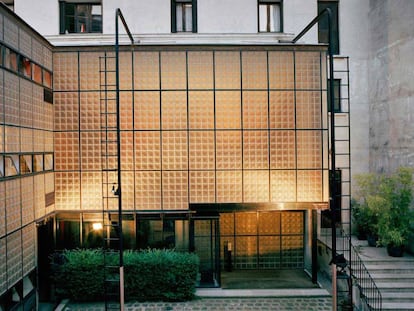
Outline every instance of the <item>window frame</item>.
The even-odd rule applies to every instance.
[[[63,0],[59,0],[59,16],[60,20],[59,25],[59,34],[78,34],[83,33],[87,34],[94,33],[103,33],[103,20],[102,1],[95,1],[91,0],[82,2],[82,1]],[[80,17],[79,12],[79,6],[91,6],[91,11],[90,16],[84,17],[86,18],[84,26],[85,26],[84,31],[82,31],[82,27],[79,31],[77,29]],[[73,25],[74,31],[69,31],[70,29],[67,12],[69,6],[73,6]],[[100,16],[99,25],[99,30],[94,32],[94,17]],[[93,14],[93,6],[100,6],[100,15]]]
[[[283,0],[258,0],[257,3],[257,28],[259,33],[282,33],[283,31]],[[262,31],[260,28],[260,21],[261,23],[260,16],[260,6],[262,6],[263,5],[267,5],[265,6],[274,5],[279,5],[279,12],[280,16],[279,25],[280,25],[279,30],[270,30]]]
[[[334,113],[338,113],[342,112],[341,101],[341,79],[334,79],[336,78],[333,79],[334,83]],[[327,88],[327,98],[328,108],[328,112],[331,112],[330,95],[330,79],[328,79]]]
[[[326,8],[329,7],[332,11],[333,24],[332,31],[333,36],[332,49],[332,53],[337,56],[340,52],[340,48],[339,17],[339,0],[318,0],[317,5],[318,14]],[[328,19],[323,17],[318,23],[318,43],[328,43]]]
[[[197,0],[172,0],[171,3],[171,32],[174,33],[197,33]],[[179,4],[191,4],[192,6],[192,24],[191,31],[182,31],[177,30],[177,14],[176,12],[178,3]]]

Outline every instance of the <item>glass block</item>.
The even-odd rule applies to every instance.
[[[172,91],[170,92],[162,92],[161,101],[161,117],[162,129],[166,130],[177,129],[187,129],[187,96],[186,92],[180,91]]]
[[[159,52],[135,52],[134,57],[134,89],[139,90],[156,90],[160,88],[160,84],[159,69],[160,59]]]
[[[271,202],[296,202],[296,171],[290,170],[277,170],[273,171],[273,169],[270,173],[271,179],[270,184],[271,182]]]
[[[21,229],[12,233],[6,237],[7,245],[7,278],[8,284],[14,284],[21,280],[22,276],[22,246]]]
[[[20,144],[21,144],[20,148],[21,152],[33,152],[33,130],[26,128],[21,128],[21,139]]]
[[[295,69],[296,89],[321,89],[321,69],[320,52],[295,52]]]
[[[282,259],[281,268],[303,268],[304,262],[304,246],[303,235],[299,236],[282,236]]]
[[[296,149],[295,131],[283,130],[270,130],[270,169],[285,169],[289,168],[291,169],[296,167]]]
[[[162,134],[162,170],[186,170],[188,167],[187,141],[187,132],[181,131],[163,131]]]
[[[162,171],[162,205],[164,210],[178,210],[182,209],[187,210],[188,208],[188,171]]]
[[[270,91],[269,96],[269,102],[270,128],[281,129],[295,129],[295,101],[294,92],[288,91]]]
[[[133,115],[134,117],[133,101],[132,96],[133,98],[133,92],[122,91],[121,93],[120,91],[120,126],[121,130],[132,130],[133,128]]]
[[[259,268],[266,269],[271,269],[280,268],[281,254],[281,236],[259,236]]]
[[[189,162],[190,170],[203,169],[201,170],[214,169],[215,167],[215,152],[214,135],[214,131],[189,131]]]
[[[101,163],[101,138],[99,132],[80,132],[80,140],[81,138],[80,144],[81,166],[81,170],[99,170],[102,168]]]
[[[44,54],[43,54],[44,52],[43,47],[44,47],[43,43],[40,42],[40,40],[38,40],[33,37],[32,38],[32,48],[31,46],[32,52],[32,57],[33,61],[43,66]]]
[[[77,130],[79,127],[79,113],[78,92],[55,92],[54,95],[54,112],[55,128],[57,131],[72,130]]]
[[[242,169],[242,150],[241,131],[216,131],[216,165],[217,169]]]
[[[124,210],[133,211],[135,208],[135,195],[134,191],[135,187],[135,181],[134,183],[135,173],[132,171],[126,171],[128,172],[123,171],[121,176],[122,180],[122,209]]]
[[[121,166],[122,170],[133,170],[134,168],[134,136],[132,131],[123,131],[120,133],[121,137]],[[139,146],[136,147],[139,148]]]
[[[34,200],[33,183],[34,179],[32,175],[29,177],[21,178],[21,196],[22,222],[22,226],[24,226],[34,221]]]
[[[88,210],[94,209],[98,209],[102,210],[102,172],[81,172],[81,209]]]
[[[22,239],[23,243],[22,248],[22,254],[23,260],[22,271],[23,275],[27,275],[36,268],[36,253],[35,244],[36,246],[35,238],[36,234],[35,229],[35,224],[33,223],[22,229]]]
[[[8,152],[14,152],[16,153],[20,151],[20,128],[18,127],[5,126],[5,151]]]
[[[6,238],[0,238],[0,292],[5,292],[7,289],[7,260],[6,253],[7,255],[6,249],[7,251],[6,242]],[[1,27],[0,27],[1,30],[3,28]]]
[[[189,102],[188,106],[189,120],[189,129],[214,129],[214,93],[206,91],[189,91]]]
[[[53,67],[53,55],[52,50],[45,46],[43,46],[43,64],[45,68],[51,71],[52,71]],[[34,39],[32,38],[32,40],[36,40]]]
[[[119,55],[119,86],[120,90],[132,90],[133,81],[132,80],[133,75],[132,77],[133,72],[132,67],[132,60],[133,54],[130,50],[129,52],[120,52]]]
[[[147,172],[135,172],[135,206],[136,210],[161,210],[161,197],[162,199],[161,190],[161,173],[158,171],[149,171]]]
[[[319,131],[296,131],[297,139],[297,167],[302,169],[307,168],[322,168],[322,133]]]
[[[279,212],[275,212],[271,211],[273,212],[259,212],[258,215],[258,233],[261,235],[271,235],[280,234],[281,232],[281,213]]]
[[[63,91],[78,90],[78,55],[76,52],[72,53],[60,53],[56,52],[58,53],[54,53],[53,59],[54,75],[54,91]],[[92,72],[96,75],[95,69],[100,67],[95,67]],[[96,84],[95,78],[92,78],[92,82]],[[97,91],[100,88],[96,88]],[[88,82],[85,81],[84,84]]]
[[[215,100],[216,124],[216,129],[241,129],[241,91],[217,91]]]
[[[28,127],[32,127],[33,125],[33,114],[32,116],[33,108],[32,100],[33,96],[33,92],[32,83],[26,80],[21,78],[20,81],[20,122],[21,126]]]
[[[5,142],[4,135],[5,129],[3,125],[1,125],[0,128],[0,153],[3,153],[5,149],[4,142]]]
[[[19,31],[19,51],[24,55],[30,58],[31,58],[32,50],[32,43],[31,36],[24,30],[20,28]]]
[[[4,35],[3,27],[0,27],[0,40],[4,41],[2,40],[4,40],[3,33]],[[3,25],[3,15],[0,15],[0,25]],[[1,276],[0,279],[1,281]],[[0,270],[1,272],[1,268]]]
[[[297,128],[302,129],[318,129],[322,127],[322,117],[321,96],[320,92],[316,92],[310,91],[306,92],[296,91],[296,120]]]
[[[297,192],[298,194],[297,201],[302,202],[321,202],[322,200],[323,189],[322,176],[322,170],[300,170],[297,174]]]
[[[213,89],[213,52],[207,52],[203,51],[201,52],[188,52],[188,89]]]
[[[232,170],[230,171],[216,171],[217,186],[217,202],[220,203],[233,202],[231,203],[238,202],[242,202],[242,189],[243,191],[242,182],[242,171],[236,171]]]
[[[269,202],[269,171],[248,171],[244,170],[243,173],[243,182],[244,202]]]
[[[268,93],[261,91],[243,91],[243,101],[242,105],[243,115],[243,129],[264,129],[268,128]]]
[[[52,171],[51,173],[47,173],[43,174],[45,182],[45,193],[49,193],[54,191],[55,187],[54,186],[54,174]]]
[[[99,92],[80,92],[80,105],[79,109],[80,111],[80,126],[81,130],[101,130],[101,119],[100,121],[101,112],[99,108]]]
[[[160,131],[146,131],[144,132],[135,132],[134,136],[135,144],[136,148],[134,148],[135,156],[135,169],[140,170],[161,170],[161,148]]]
[[[20,125],[20,120],[19,115],[20,117],[19,106],[20,108],[19,99],[19,78],[14,74],[9,72],[5,72],[4,79],[4,105],[5,123],[12,125]]]
[[[257,213],[255,212],[247,212],[237,213],[236,211],[235,216],[235,234],[238,235],[256,235],[257,233]]]
[[[267,61],[266,52],[256,51],[243,51],[242,54],[242,85],[243,89],[267,89]]]
[[[269,51],[268,54],[269,78],[269,89],[294,89],[294,63],[293,52],[277,51]]]
[[[17,51],[19,47],[19,39],[18,35],[19,33],[19,29],[17,25],[14,20],[11,19],[6,16],[3,16],[4,28],[4,42],[13,48]]]
[[[282,215],[282,234],[286,235],[287,234],[299,234],[299,235],[303,234],[304,226],[303,227],[304,221],[304,216],[303,212],[283,212]]]
[[[155,130],[160,129],[160,93],[157,91],[145,91],[141,92],[134,92],[134,130]]]
[[[190,181],[189,185],[190,189],[190,203],[215,203],[215,171],[190,171]]]
[[[241,79],[240,56],[240,52],[223,52],[215,52],[215,89],[234,89],[238,90],[241,86]]]
[[[268,131],[255,131],[243,131],[243,167],[246,169],[265,169],[269,167],[269,156],[268,135]]]
[[[0,87],[0,124],[4,124],[4,87]],[[3,86],[4,84],[4,71],[1,67],[0,69],[0,85]],[[0,147],[0,152],[1,150],[1,145]],[[2,28],[1,26],[0,29]],[[1,17],[0,19],[1,21]]]
[[[235,245],[236,243],[235,252],[235,269],[257,269],[257,236],[236,236]]]
[[[39,130],[33,130],[33,140],[34,152],[44,152],[45,140],[45,136],[43,131]]]
[[[39,174],[34,176],[34,200],[35,218],[38,219],[46,215],[45,202],[45,181],[44,176],[43,174]]]
[[[80,177],[79,172],[55,172],[55,202],[57,210],[63,210],[67,209],[71,210],[80,208]],[[99,188],[101,189],[102,185],[100,183]]]
[[[220,216],[220,235],[223,236],[230,235],[230,236],[234,235],[235,230],[234,225],[234,221],[235,221],[234,217],[234,213],[221,213]]]
[[[185,52],[161,52],[161,86],[163,90],[169,89],[172,90],[180,90],[186,89],[186,82],[187,84],[186,75],[186,56]]]
[[[0,236],[3,237],[6,233],[6,199],[5,201],[6,196],[5,187],[5,183],[3,182],[1,183],[0,184]],[[1,247],[0,249],[0,255],[1,253]]]
[[[96,73],[99,69],[99,57],[103,56],[103,53],[87,52],[79,52],[79,68],[80,86],[80,90],[96,90],[94,91],[100,90],[100,86],[99,75]],[[55,79],[56,81],[56,76]]]
[[[80,166],[79,160],[79,134],[75,132],[55,132],[55,170],[79,170]]]

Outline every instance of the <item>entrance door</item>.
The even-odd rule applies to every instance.
[[[252,212],[242,212],[220,213],[221,266],[226,270],[230,269],[225,259],[229,257],[229,247],[231,251],[232,268],[237,269],[302,269],[304,266],[304,213],[301,211],[256,211]]]

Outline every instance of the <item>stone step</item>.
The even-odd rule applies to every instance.
[[[387,273],[381,273],[384,271],[378,272],[372,272],[371,270],[371,276],[374,280],[376,282],[414,282],[414,273],[400,273],[402,272],[394,273],[391,272]]]
[[[365,266],[367,270],[374,273],[376,271],[381,271],[385,273],[393,272],[398,273],[414,273],[414,265],[396,264],[390,264],[374,265],[366,263],[365,262]]]
[[[403,302],[411,302],[414,306],[414,293],[412,292],[384,292],[380,295],[382,295],[383,302],[396,302],[394,301]]]
[[[385,292],[407,292],[412,291],[414,294],[414,282],[376,282],[376,285],[382,293]]]
[[[393,311],[401,311],[410,310],[414,310],[414,304],[412,303],[407,303],[389,302],[383,302],[382,305],[382,310]]]

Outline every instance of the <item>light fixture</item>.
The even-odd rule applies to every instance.
[[[102,223],[98,222],[99,223],[93,223],[92,226],[93,230],[96,231],[101,230],[103,227]]]

